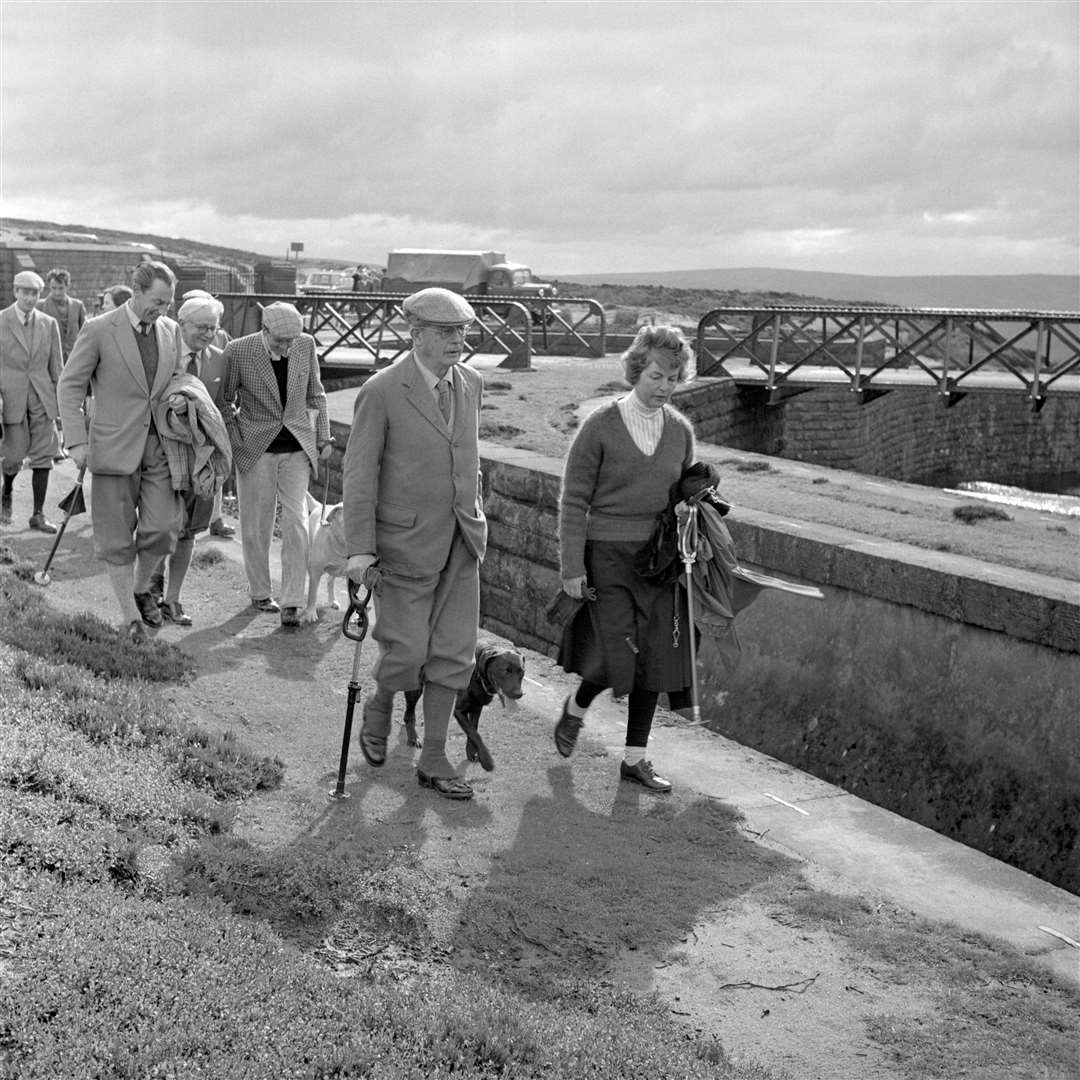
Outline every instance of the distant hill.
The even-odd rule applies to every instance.
[[[874,276],[765,268],[724,269],[564,275],[581,284],[643,285],[726,292],[791,294],[816,297],[840,303],[850,301],[873,302],[910,307],[946,307],[1080,312],[1080,275]]]

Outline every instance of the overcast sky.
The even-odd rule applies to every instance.
[[[546,274],[759,266],[874,274],[1078,273],[1080,142],[1077,2],[874,3],[366,2],[2,2],[1,196],[5,216],[147,231],[283,255],[291,241],[304,241],[306,254],[383,263],[391,247],[496,248]]]

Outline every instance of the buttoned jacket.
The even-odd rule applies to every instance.
[[[353,422],[344,460],[343,495],[347,550],[350,555],[375,553],[384,569],[414,578],[438,573],[445,567],[455,531],[459,527],[467,547],[479,561],[486,554],[487,524],[483,509],[478,444],[483,377],[462,363],[453,367],[453,430],[443,420],[433,394],[411,352],[364,383],[356,397]]]
[[[66,332],[62,333],[62,353],[65,358],[69,355],[80,332],[87,319],[87,314],[85,306],[82,301],[72,296],[68,296],[68,311],[66,323]],[[38,301],[37,308],[56,320],[59,328],[65,324],[61,318],[59,306],[50,295]]]
[[[202,382],[215,406],[223,412],[226,366],[223,349],[210,345],[201,350],[196,350],[198,357],[198,377]],[[191,350],[181,340],[181,370],[186,372],[190,357]]]
[[[148,386],[140,352],[128,313],[128,304],[87,321],[61,373],[57,393],[67,449],[89,441],[88,467],[93,474],[130,475],[139,471],[153,411],[179,366],[182,341],[178,324],[162,315],[153,324],[158,350],[158,363],[152,386]],[[93,395],[93,407],[88,429],[82,406],[88,391]]]
[[[314,338],[302,333],[293,342],[289,350],[286,402],[282,404],[273,365],[261,331],[229,342],[224,351],[224,362],[226,368],[223,411],[232,444],[234,464],[242,472],[248,472],[266,451],[283,426],[294,435],[308,458],[313,472],[318,468],[317,446],[329,440],[330,434],[325,393],[321,382]]]
[[[3,400],[3,422],[20,423],[26,415],[28,391],[31,386],[42,403],[50,420],[54,420],[58,414],[56,387],[62,368],[62,355],[59,328],[55,320],[40,311],[35,311],[29,331],[23,324],[17,306],[13,304],[0,312],[0,396]]]

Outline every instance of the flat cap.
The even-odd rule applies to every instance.
[[[27,270],[23,270],[16,274],[13,280],[13,287],[35,288],[39,290],[44,288],[44,281],[37,273]]]
[[[475,311],[463,296],[444,288],[432,287],[418,291],[406,298],[402,305],[402,311],[410,322],[438,325],[465,325],[473,321],[476,317]]]
[[[298,336],[303,330],[303,321],[298,311],[293,305],[283,302],[275,302],[263,308],[262,315],[262,329],[278,337],[289,338]]]

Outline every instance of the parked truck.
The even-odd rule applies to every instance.
[[[427,287],[437,286],[465,294],[508,296],[524,299],[552,298],[557,291],[554,286],[533,279],[531,269],[524,264],[508,262],[504,253],[496,251],[476,251],[412,249],[396,249],[389,252],[386,272],[382,280],[382,292],[411,292]]]

